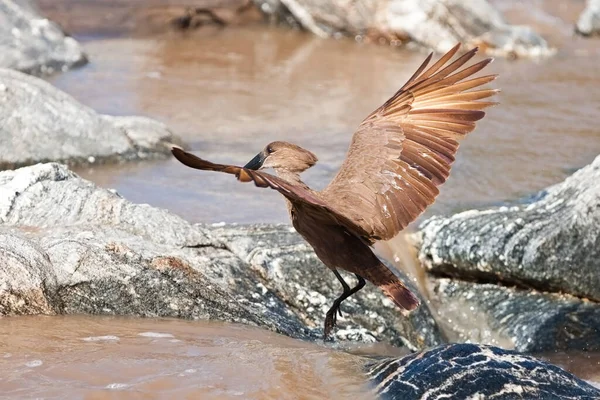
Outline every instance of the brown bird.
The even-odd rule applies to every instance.
[[[498,91],[493,89],[470,90],[492,81],[497,75],[470,78],[493,60],[487,59],[466,67],[462,67],[478,52],[476,48],[449,62],[459,49],[460,43],[427,69],[432,53],[401,89],[365,119],[354,134],[345,161],[331,183],[322,192],[312,190],[300,179],[300,173],[313,166],[318,158],[309,151],[291,143],[276,141],[269,144],[243,167],[210,163],[174,146],[172,153],[179,161],[192,168],[222,172],[234,175],[242,182],[254,182],[256,186],[277,190],[285,197],[290,217],[295,228],[312,247],[319,258],[335,275],[343,287],[343,293],[334,301],[325,318],[324,333],[327,338],[335,324],[340,305],[344,300],[364,287],[365,279],[377,286],[401,309],[412,310],[419,305],[419,299],[374,254],[370,247],[374,242],[393,238],[430,205],[439,193],[438,188],[447,179],[459,145],[458,140],[475,128],[475,122],[483,118],[485,113],[481,110],[496,103],[482,100],[494,95]],[[337,270],[344,270],[355,274],[358,284],[351,289]],[[259,170],[273,167],[276,176]]]

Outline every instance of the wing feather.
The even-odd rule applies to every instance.
[[[476,123],[484,117],[483,109],[497,103],[485,100],[497,93],[496,89],[478,89],[494,79],[496,75],[471,78],[493,60],[488,59],[466,66],[476,53],[476,48],[471,50],[451,61],[460,48],[458,44],[427,69],[431,54],[399,91],[366,118],[355,133],[346,158],[336,177],[321,193],[321,197],[327,204],[334,204],[338,214],[343,214],[348,220],[361,227],[365,239],[371,242],[391,238],[413,221],[430,205],[434,202],[439,192],[438,186],[447,181],[461,138],[475,129]]]

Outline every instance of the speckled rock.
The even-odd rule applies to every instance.
[[[458,399],[492,399],[507,400],[511,399],[580,400],[600,399],[600,390],[597,389],[560,368],[532,357],[490,346],[467,344],[451,344],[437,347],[398,359],[388,359],[370,365],[368,374],[381,399],[415,400]]]
[[[545,40],[530,28],[525,26],[514,26],[507,23],[500,12],[485,0],[478,0],[466,2],[458,0],[400,0],[358,1],[348,2],[313,0],[255,0],[263,12],[271,18],[276,18],[292,25],[298,25],[320,37],[331,37],[348,36],[358,39],[390,43],[395,45],[411,43],[445,53],[458,42],[463,42],[468,46],[481,45],[488,53],[500,56],[519,56],[523,57],[549,55],[554,53]]]
[[[492,344],[529,353],[572,349],[588,351],[600,351],[600,307],[596,304],[573,296],[556,293],[545,293],[532,290],[523,290],[491,284],[476,283],[442,278],[432,279],[433,302],[439,321],[449,334],[452,341]]]
[[[12,70],[0,68],[0,169],[6,169],[48,161],[59,161],[73,163],[87,163],[134,159],[142,159],[154,156],[169,154],[169,148],[165,144],[179,141],[164,124],[144,117],[116,117],[100,115],[59,90],[44,80]]]
[[[520,350],[548,350],[559,348],[599,349],[600,318],[600,219],[600,156],[564,181],[541,192],[529,202],[481,211],[468,211],[449,217],[434,217],[424,222],[414,238],[419,248],[419,258],[434,281],[434,302],[440,306],[440,315],[461,315],[460,309],[478,314],[479,320],[487,320],[495,334]],[[467,316],[463,314],[463,318],[454,318],[454,329],[464,339],[489,341],[471,332]]]
[[[37,14],[27,0],[0,0],[0,67],[16,69],[24,72],[38,74],[65,70],[74,66],[85,64],[87,60],[78,43],[72,38],[65,35],[58,25]]]
[[[600,34],[600,0],[588,0],[586,6],[586,7],[579,17],[579,18],[576,24],[575,31],[579,34],[583,36],[589,36],[596,35]]]
[[[335,279],[288,226],[218,226],[193,225],[166,211],[145,205],[132,204],[111,191],[99,188],[79,177],[60,164],[48,163],[0,173],[0,254],[7,254],[9,266],[0,266],[0,314],[55,313],[79,313],[219,320],[252,324],[297,338],[321,339],[324,312],[340,290]],[[407,319],[373,287],[355,299],[348,301],[342,309],[350,317],[339,319],[338,339],[366,341],[381,340],[415,349],[441,343],[442,338],[433,319],[425,306]],[[13,305],[32,304],[27,308]]]
[[[288,225],[257,225],[216,228],[210,230],[212,236],[217,238],[227,248],[247,263],[266,286],[291,307],[303,322],[312,328],[320,328],[332,301],[341,294],[341,286],[331,271],[323,265],[306,242]],[[364,289],[344,302],[341,308],[344,317],[338,319],[339,326],[334,335],[341,339],[370,342],[384,340],[399,346],[406,346],[411,349],[422,348],[442,343],[441,334],[427,306],[426,300],[421,297],[423,305],[404,317],[398,308],[375,287],[369,283]],[[409,278],[400,271],[396,271],[414,292],[419,292]],[[354,277],[343,272],[348,282],[354,282]]]

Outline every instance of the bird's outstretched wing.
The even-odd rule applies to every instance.
[[[354,134],[347,156],[335,178],[319,195],[328,204],[334,204],[336,209],[368,235],[362,236],[370,242],[392,238],[420,215],[435,199],[439,192],[437,187],[446,181],[459,145],[458,140],[475,128],[475,123],[486,115],[481,109],[497,103],[481,100],[492,96],[498,90],[488,89],[471,90],[492,81],[497,75],[470,78],[493,60],[487,59],[467,67],[463,67],[477,52],[476,48],[450,62],[461,45],[457,45],[430,67],[426,69],[432,57],[432,53],[402,88],[392,97],[365,119]]]
[[[229,174],[235,175],[240,182],[253,182],[257,187],[274,189],[293,202],[303,206],[319,219],[330,222],[334,221],[344,226],[362,236],[367,233],[361,231],[361,227],[354,224],[354,223],[332,209],[321,199],[313,194],[313,192],[302,187],[291,184],[282,179],[263,171],[258,171],[232,165],[216,164],[202,159],[173,145],[171,151],[175,158],[185,165],[195,169],[222,172]]]

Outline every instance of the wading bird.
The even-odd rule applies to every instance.
[[[494,89],[475,89],[495,79],[496,75],[470,78],[493,60],[487,59],[463,68],[476,53],[476,48],[449,62],[459,49],[457,45],[426,70],[433,54],[428,57],[401,89],[365,119],[354,134],[345,161],[331,183],[322,191],[311,190],[300,178],[300,173],[313,166],[318,158],[309,151],[291,143],[276,141],[269,144],[243,167],[210,163],[174,146],[171,151],[179,161],[191,168],[222,172],[234,175],[242,182],[254,182],[256,186],[277,190],[285,197],[290,217],[295,228],[312,247],[320,260],[331,269],[343,287],[343,291],[326,314],[323,335],[328,336],[335,325],[341,302],[363,288],[366,279],[380,288],[401,309],[412,310],[419,305],[419,300],[374,254],[370,246],[377,241],[390,239],[396,235],[433,203],[438,193],[438,186],[447,180],[459,145],[457,141],[475,128],[475,122],[484,117],[483,109],[495,103],[484,100],[496,93]],[[359,282],[351,288],[337,270],[344,270],[354,274]],[[271,167],[277,176],[259,170]]]

